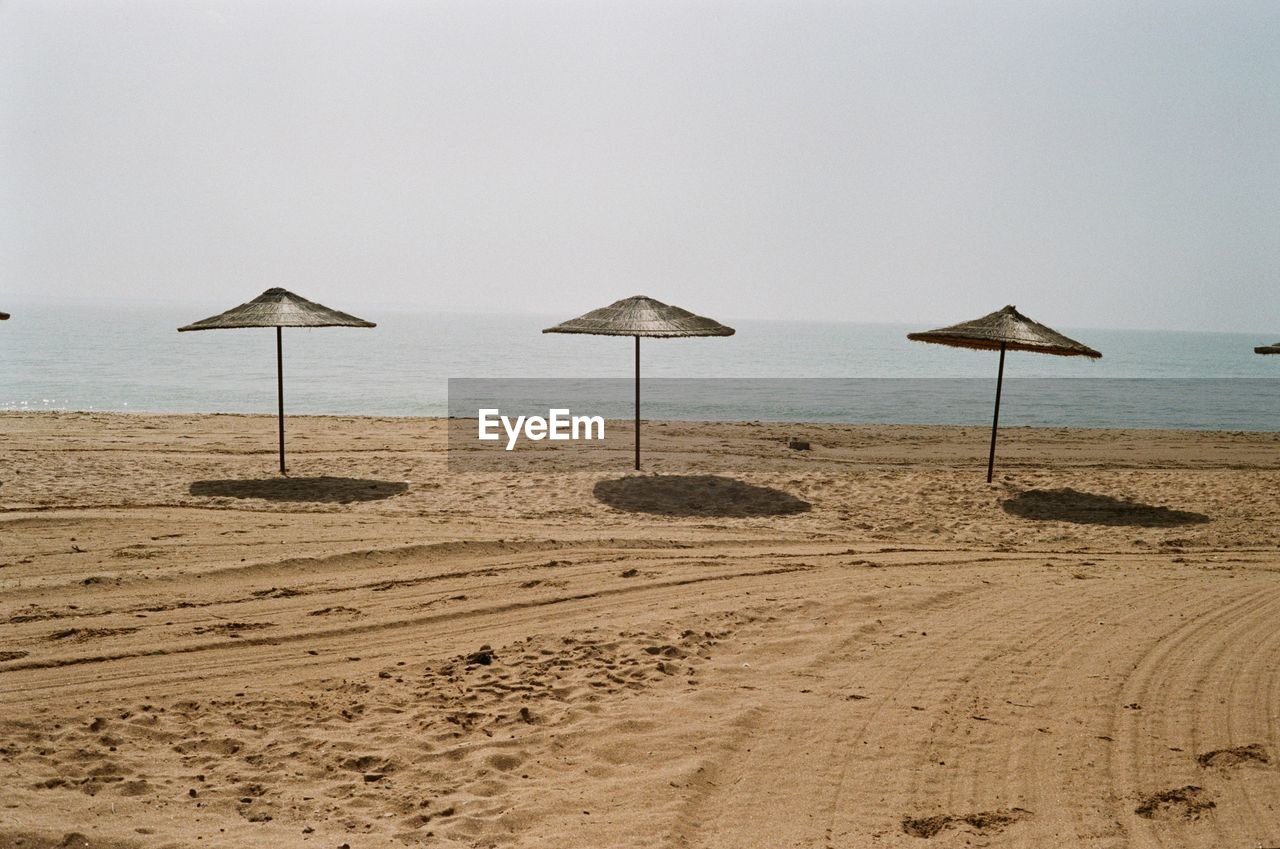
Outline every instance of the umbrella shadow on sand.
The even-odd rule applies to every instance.
[[[1208,515],[1146,504],[1065,488],[1056,490],[1028,490],[1004,501],[1001,505],[1008,514],[1032,520],[1062,521],[1080,524],[1166,528],[1202,524],[1212,521]]]
[[[735,479],[712,475],[684,476],[657,475],[653,476],[635,476],[599,481],[594,488],[594,495],[600,502],[620,510],[669,516],[738,518],[789,515],[807,512],[811,509],[810,503],[780,490],[752,485]]]
[[[323,476],[325,477],[204,480],[192,482],[189,491],[191,495],[198,496],[241,498],[257,498],[271,501],[348,503],[386,499],[407,492],[408,484],[403,482]]]

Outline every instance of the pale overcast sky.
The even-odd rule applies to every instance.
[[[686,0],[447,2],[0,0],[0,304],[34,296],[196,300],[230,307],[275,284],[350,310],[397,305],[455,311],[532,311],[567,316],[640,292],[718,317],[937,322],[968,319],[1013,302],[1035,317],[1065,327],[1280,329],[1280,2],[1132,2],[702,2]]]

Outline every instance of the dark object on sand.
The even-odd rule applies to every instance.
[[[1111,526],[1154,527],[1173,528],[1207,523],[1212,519],[1204,514],[1126,500],[1106,495],[1078,491],[1070,488],[1053,490],[1025,490],[1003,501],[1002,506],[1005,512],[1025,519]]]
[[[1063,356],[1082,356],[1094,359],[1102,358],[1101,353],[1019,313],[1014,306],[1010,305],[1000,310],[974,320],[929,331],[908,334],[909,340],[982,350],[998,350],[1000,354],[987,477],[988,484],[992,479],[1005,355],[1007,350],[1025,351]]]
[[[681,476],[662,475],[640,476],[632,475],[613,480],[603,480],[596,483],[592,491],[596,499],[618,510],[669,516],[736,518],[791,515],[811,511],[810,503],[782,490],[754,485],[731,478],[707,475]]]
[[[271,288],[253,300],[222,313],[179,328],[179,332],[203,330],[275,327],[276,334],[279,440],[279,466],[281,475],[286,475],[284,437],[284,415],[282,349],[282,327],[352,327],[373,328],[375,324],[313,302],[280,288]]]
[[[709,318],[695,315],[681,308],[667,305],[646,296],[633,296],[546,329],[542,333],[565,333],[618,336],[633,336],[635,340],[635,469],[640,470],[640,337],[667,338],[715,336],[732,336],[736,331]]]
[[[902,830],[907,834],[919,838],[930,839],[946,829],[965,826],[981,834],[985,834],[998,832],[1015,823],[1031,816],[1031,812],[1022,808],[1014,808],[980,812],[964,815],[953,815],[945,814],[923,817],[904,817],[902,821]]]
[[[255,498],[283,502],[319,502],[344,504],[386,499],[406,492],[410,485],[406,482],[325,476],[315,477],[288,477],[284,478],[197,480],[190,485],[189,494],[197,496],[232,498]]]
[[[1205,812],[1217,807],[1207,790],[1195,785],[1187,785],[1183,787],[1162,791],[1143,798],[1135,809],[1136,815],[1149,819],[1197,819]]]

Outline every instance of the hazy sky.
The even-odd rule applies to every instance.
[[[201,300],[231,307],[276,284],[345,309],[430,306],[449,311],[534,311],[568,316],[640,292],[720,318],[792,318],[949,323],[1015,303],[1037,319],[1064,326],[1280,330],[1280,2],[909,2],[609,2],[423,2],[0,0],[0,305],[30,296]]]

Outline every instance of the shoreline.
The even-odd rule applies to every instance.
[[[890,430],[894,429],[957,430],[990,429],[990,421],[966,424],[912,423],[881,423],[746,419],[722,420],[694,419],[653,419],[642,416],[642,422],[646,425],[753,427],[782,427],[791,426],[822,429]],[[1161,434],[1184,436],[1251,436],[1280,439],[1280,423],[1275,430],[1219,429],[1149,427],[1096,427],[1072,425],[1038,425],[1006,424],[1001,421],[1000,432],[1088,432],[1102,435]],[[134,420],[153,418],[168,420],[218,418],[278,420],[274,412],[164,412],[105,410],[0,410],[0,418],[52,418],[111,417]],[[293,413],[286,411],[286,424],[292,420],[403,422],[419,422],[436,425],[452,420],[476,421],[472,418],[436,415],[364,414],[334,413]],[[628,426],[632,419],[607,417],[606,422]]]

